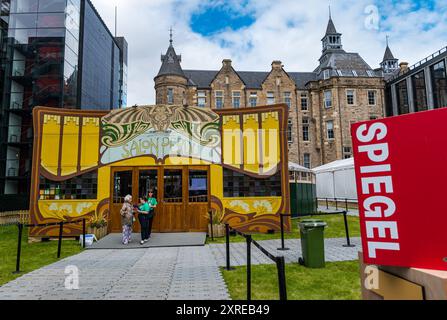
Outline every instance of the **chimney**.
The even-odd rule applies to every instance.
[[[400,69],[400,73],[402,74],[408,71],[408,67],[409,63],[407,62],[401,62],[399,65]]]
[[[230,59],[224,59],[222,63],[223,63],[223,67],[225,68],[229,68],[232,67],[232,60]]]
[[[277,60],[275,61],[273,61],[272,64],[272,69],[274,69],[274,70],[283,68],[282,62]]]

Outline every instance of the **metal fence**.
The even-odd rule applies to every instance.
[[[285,258],[282,256],[275,256],[270,253],[264,248],[256,241],[252,239],[252,236],[243,233],[233,228],[231,228],[229,224],[226,224],[226,270],[231,271],[235,269],[231,267],[230,248],[230,230],[232,230],[238,234],[246,239],[247,247],[247,300],[251,301],[252,296],[251,275],[251,251],[252,245],[256,246],[259,250],[276,264],[278,276],[279,295],[279,299],[283,301],[287,300],[286,278],[285,273]]]
[[[338,198],[317,198],[316,200],[319,207],[322,202],[326,207],[328,211],[332,205],[335,205],[336,211],[337,211],[342,208],[349,212],[349,204],[357,204],[357,208],[358,206],[358,199]]]
[[[10,212],[6,212],[0,213],[0,226],[5,226],[16,225],[20,223],[23,224],[28,223],[29,219],[29,211],[8,211]]]

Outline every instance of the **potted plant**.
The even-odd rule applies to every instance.
[[[208,226],[208,233],[211,238],[211,234],[213,234],[214,238],[220,238],[225,237],[225,224],[222,223],[223,216],[223,212],[220,210],[212,210],[211,212],[212,220],[210,216],[209,218],[210,222]],[[211,233],[211,227],[212,228],[212,232],[214,233]]]
[[[96,219],[94,218],[89,222],[87,233],[92,234],[94,234],[98,240],[105,237],[107,234],[107,221],[103,218]]]

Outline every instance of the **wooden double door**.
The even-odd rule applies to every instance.
[[[122,232],[120,212],[124,202],[124,198],[128,195],[132,195],[134,204],[138,204],[140,198],[148,195],[149,191],[153,191],[158,203],[153,224],[153,231],[162,233],[173,232],[206,232],[208,223],[208,213],[210,206],[210,173],[209,166],[162,166],[158,167],[126,167],[112,168],[111,179],[111,190],[109,232],[116,233]],[[140,225],[137,219],[133,227],[134,232],[140,232]]]

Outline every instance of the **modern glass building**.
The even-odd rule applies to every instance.
[[[29,199],[29,186],[31,167],[33,132],[32,111],[35,106],[43,106],[74,109],[109,110],[123,107],[126,102],[127,44],[124,38],[115,38],[106,26],[90,0],[1,0],[0,81],[0,199],[2,210],[9,210],[27,208]]]
[[[392,116],[447,107],[447,46],[437,52],[412,66],[400,72],[387,81],[386,93],[387,99],[387,116]]]

